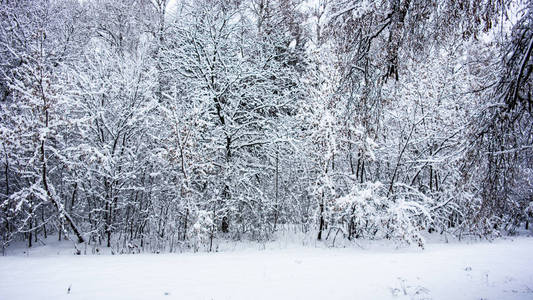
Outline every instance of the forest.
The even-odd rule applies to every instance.
[[[112,249],[113,253],[197,251],[215,251],[217,240],[269,241],[276,233],[290,230],[313,234],[320,241],[390,240],[397,244],[424,247],[426,233],[482,239],[514,234],[521,228],[529,229],[533,214],[533,2],[516,0],[43,0],[0,0],[0,242],[2,251],[15,241],[33,247],[48,237]]]

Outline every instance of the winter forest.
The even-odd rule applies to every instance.
[[[425,246],[424,234],[431,233],[456,237],[491,238],[510,235],[529,227],[533,211],[533,58],[533,3],[528,1],[484,0],[69,0],[0,0],[0,242],[2,250],[19,241],[32,248],[51,237],[124,253],[139,252],[216,251],[217,241],[269,241],[285,230],[308,233],[321,241],[389,240],[399,245]]]

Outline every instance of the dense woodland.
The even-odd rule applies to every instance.
[[[0,242],[2,249],[14,242],[25,242],[29,248],[51,236],[97,247],[110,247],[117,253],[140,251],[214,250],[217,239],[266,241],[288,228],[316,235],[319,240],[391,239],[401,244],[424,245],[424,231],[456,236],[492,237],[516,232],[533,215],[533,58],[533,2],[496,0],[177,0],[0,0]]]

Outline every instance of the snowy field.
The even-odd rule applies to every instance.
[[[342,248],[306,247],[291,247],[284,249],[250,250],[239,250],[217,253],[205,253],[78,256],[66,254],[64,249],[51,253],[50,249],[40,252],[36,250],[30,255],[19,254],[0,257],[0,300],[65,299],[246,299],[533,299],[533,238],[522,237],[488,242],[440,244],[430,242],[425,250],[413,249],[394,250],[389,247]]]

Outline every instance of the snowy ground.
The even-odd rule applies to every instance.
[[[0,257],[0,299],[10,300],[57,299],[260,299],[533,299],[533,238],[522,237],[489,242],[441,244],[431,242],[425,250],[413,249],[394,250],[390,248],[358,249],[353,248],[293,247],[288,249],[246,250],[218,253],[159,254],[80,256],[51,254],[49,249],[43,252],[35,251],[28,256],[16,255]]]

